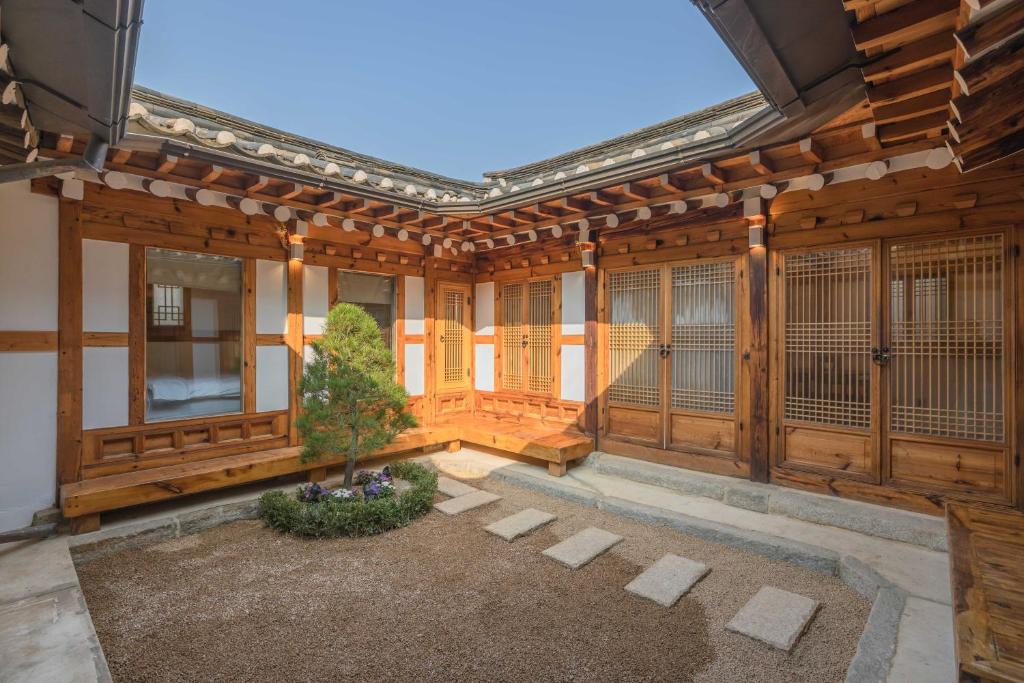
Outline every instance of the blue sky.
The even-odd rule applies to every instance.
[[[372,155],[456,177],[479,181],[482,171],[502,169],[534,161],[691,111],[754,90],[749,78],[689,0],[518,0],[509,3],[486,0],[389,0],[385,2],[309,0],[154,0],[147,1],[135,82],[261,123]]]

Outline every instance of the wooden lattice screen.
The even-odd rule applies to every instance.
[[[549,280],[538,280],[529,282],[529,335],[527,348],[528,352],[528,387],[531,392],[549,392],[552,386],[552,301],[553,283]]]
[[[734,408],[735,332],[735,264],[731,261],[672,267],[671,372],[671,399],[673,408],[730,414]]]
[[[466,376],[464,349],[463,293],[457,290],[452,289],[443,291],[444,316],[442,322],[442,329],[441,342],[443,350],[443,357],[442,376],[444,384],[459,384],[463,382]]]
[[[1003,305],[1004,297],[1003,237],[997,234],[894,245],[890,249],[891,328],[890,427],[895,432],[1000,442],[1004,439],[1003,385],[1004,349]]]
[[[630,405],[657,406],[660,402],[660,362],[659,358],[661,273],[658,269],[609,273],[608,285],[610,321],[608,328],[610,380],[608,394],[609,401]]]
[[[786,419],[846,427],[869,428],[871,419],[872,249],[864,247],[785,255],[784,260],[784,359],[785,382],[784,413]]]
[[[522,352],[524,332],[523,323],[523,308],[524,304],[522,283],[508,283],[502,286],[501,294],[502,302],[501,308],[502,316],[502,385],[507,390],[517,391],[523,389],[522,362],[523,356]]]

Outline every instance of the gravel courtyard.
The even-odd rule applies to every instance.
[[[372,538],[306,541],[265,529],[259,522],[236,522],[206,532],[108,556],[79,566],[79,577],[115,681],[322,681],[326,680],[633,681],[842,681],[871,606],[837,579],[495,481],[481,479],[470,484],[503,495],[502,500],[451,518],[435,511],[406,528]],[[819,600],[821,608],[789,655],[724,629],[731,617],[765,584]],[[712,571],[672,608],[666,609],[622,590],[638,574],[668,551],[707,564]],[[624,541],[579,570],[571,571],[540,554],[544,549],[590,525],[625,536]],[[558,520],[511,544],[484,531],[483,526],[529,506],[556,514]]]

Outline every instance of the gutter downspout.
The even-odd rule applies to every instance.
[[[0,184],[45,177],[81,170],[92,170],[98,172],[103,170],[109,145],[101,138],[93,133],[90,138],[82,157],[74,160],[62,159],[49,160],[38,162],[16,164],[0,167]]]

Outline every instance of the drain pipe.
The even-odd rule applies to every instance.
[[[0,167],[0,184],[44,177],[80,170],[92,170],[98,172],[103,169],[108,149],[108,143],[94,133],[90,137],[83,155],[80,159],[59,159],[28,163],[21,163]]]

